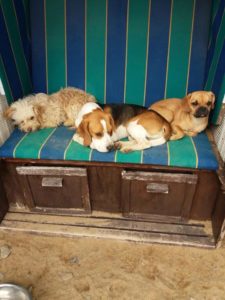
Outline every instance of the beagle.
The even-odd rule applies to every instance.
[[[130,141],[120,141],[115,143],[115,148],[121,151],[126,153],[132,151],[141,150],[160,145],[166,143],[169,139],[172,133],[172,130],[169,122],[156,112],[153,110],[149,110],[134,117],[129,120],[126,126],[127,131],[127,135]]]
[[[75,121],[76,132],[74,136],[73,135],[73,140],[85,146],[90,146],[90,148],[95,149],[101,152],[106,152],[110,151],[113,147],[112,135],[115,129],[114,121],[112,117],[109,113],[105,113],[101,107],[96,103],[91,103],[91,102],[83,105]]]
[[[81,109],[75,121],[75,126],[77,130],[73,138],[73,140],[83,145],[88,146],[101,152],[108,152],[114,148],[114,142],[126,137],[127,137],[127,133],[125,123],[131,118],[144,111],[147,111],[147,108],[138,105],[118,104],[100,105],[102,104],[92,103],[85,103]]]
[[[113,149],[119,149],[124,152],[135,150],[144,149],[154,145],[161,144],[166,141],[170,127],[165,119],[153,111],[149,111],[144,107],[136,105],[120,104],[99,105],[96,103],[86,103],[81,109],[75,122],[75,126],[77,130],[73,138],[73,140],[83,145],[88,146],[101,152],[107,152]],[[128,136],[133,141],[127,142],[122,142],[114,143],[117,141]],[[139,119],[138,116],[142,116]],[[137,142],[139,146],[136,145]]]

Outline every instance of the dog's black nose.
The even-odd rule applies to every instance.
[[[208,111],[207,107],[202,106],[200,107],[196,110],[196,111],[194,115],[196,118],[199,118],[208,116],[209,112],[209,109]]]
[[[112,151],[114,147],[112,143],[111,145],[108,145],[107,148],[108,151]]]

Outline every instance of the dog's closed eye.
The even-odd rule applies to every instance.
[[[191,103],[191,105],[196,106],[198,105],[198,101],[195,101]]]
[[[102,137],[103,135],[103,133],[101,132],[99,132],[94,134],[98,137]]]
[[[34,120],[34,116],[33,116],[29,118],[31,119],[29,120]]]

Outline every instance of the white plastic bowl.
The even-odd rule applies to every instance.
[[[20,286],[13,284],[0,284],[0,300],[32,300],[32,298],[29,292],[24,288]]]

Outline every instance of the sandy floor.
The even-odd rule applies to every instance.
[[[77,239],[35,236],[27,234],[0,233],[0,246],[7,244],[13,249],[9,257],[0,261],[1,282],[12,282],[20,284],[26,287],[32,287],[34,298],[40,300],[119,299],[142,299],[157,300],[161,299],[220,300],[225,299],[225,247],[217,250],[205,250],[190,248],[143,244],[105,240],[89,239],[90,238]]]

